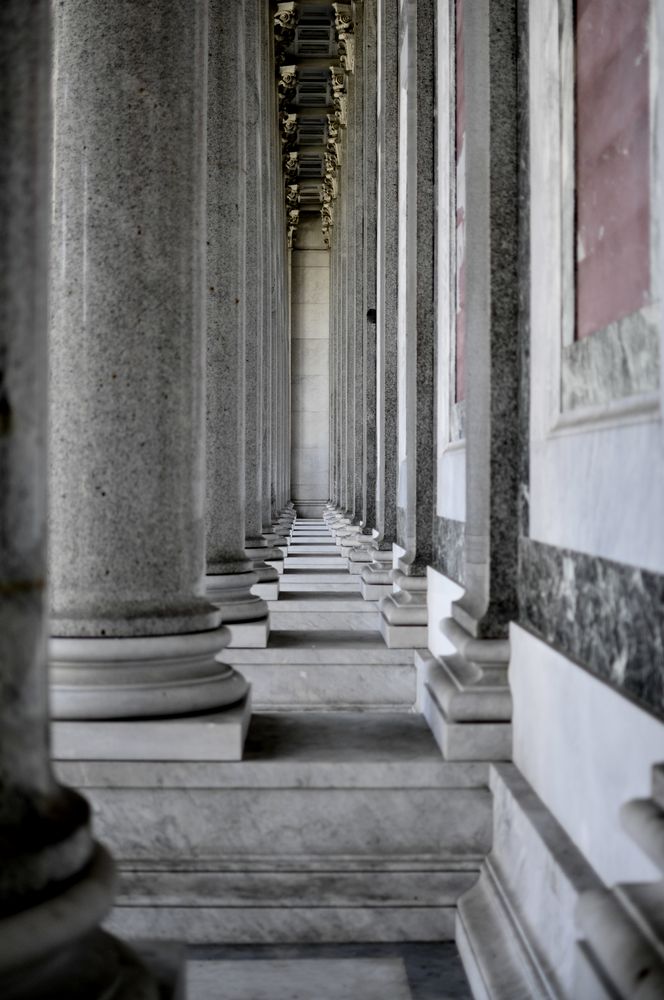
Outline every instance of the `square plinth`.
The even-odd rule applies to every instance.
[[[191,716],[154,719],[80,721],[54,720],[51,726],[52,738],[52,757],[56,760],[207,761],[238,761],[242,759],[245,740],[251,716],[251,697],[249,693],[242,701],[225,710]]]

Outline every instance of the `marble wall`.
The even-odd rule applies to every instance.
[[[329,491],[329,252],[324,248],[318,215],[310,223],[305,220],[301,222],[291,260],[291,303],[292,315],[291,338],[292,351],[291,372],[291,414],[292,424],[291,455],[292,497],[300,515],[321,516]]]

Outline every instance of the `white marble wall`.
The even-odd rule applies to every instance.
[[[291,402],[292,418],[291,458],[292,466],[292,496],[297,508],[299,500],[305,504],[298,512],[320,517],[329,492],[329,251],[323,247],[319,216],[312,216],[312,222],[304,220],[299,227],[296,245],[292,252],[292,281],[291,285],[292,333],[292,398]],[[321,503],[319,508],[312,506],[312,501]]]
[[[606,884],[654,879],[658,871],[620,825],[619,810],[629,799],[650,796],[651,766],[664,758],[664,727],[661,722],[519,626],[511,626],[510,685],[513,697],[514,763]]]
[[[568,197],[566,183],[572,161],[559,125],[570,85],[565,83],[558,6],[545,0],[535,0],[530,18],[531,238],[531,447],[530,535],[538,541],[623,562],[660,573],[664,570],[664,520],[661,515],[661,497],[664,490],[664,464],[661,460],[664,438],[661,416],[661,393],[634,395],[614,402],[563,413],[560,394],[561,356],[564,339],[562,302],[565,291],[561,265],[566,243],[561,220]],[[652,275],[661,273],[661,264],[653,260]],[[660,337],[664,336],[661,309],[659,313]]]

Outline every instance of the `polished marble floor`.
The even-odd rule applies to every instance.
[[[452,943],[398,943],[392,944],[284,946],[191,946],[188,952],[187,975],[188,1000],[470,1000],[471,995],[456,948]]]

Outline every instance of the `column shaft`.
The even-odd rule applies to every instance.
[[[49,3],[9,0],[0,6],[0,126],[2,137],[0,164],[0,404],[0,832],[0,978],[3,1000],[25,1000],[60,996],[115,1000],[156,1000],[157,992],[144,968],[126,947],[97,929],[112,904],[113,872],[109,857],[92,839],[88,804],[78,794],[57,784],[50,767],[46,651],[46,595],[47,497],[46,455],[48,226],[50,183],[50,116],[51,19]]]
[[[268,637],[267,608],[263,600],[250,592],[259,579],[245,551],[245,339],[243,308],[245,190],[244,177],[244,105],[241,50],[243,5],[228,5],[219,0],[209,0],[207,208],[207,496],[206,513],[207,545],[207,595],[222,611],[222,621],[230,629],[230,646],[265,645]]]
[[[245,375],[246,411],[246,515],[245,520],[246,550],[258,575],[258,582],[252,589],[265,599],[277,599],[279,590],[277,569],[265,562],[266,557],[270,558],[277,553],[263,536],[263,471],[264,453],[263,430],[263,298],[262,293],[263,271],[263,235],[264,219],[262,199],[262,111],[259,97],[262,80],[263,57],[261,23],[265,10],[261,0],[245,0],[243,55],[246,105],[244,145],[245,181],[245,248],[243,260],[243,311],[246,359]]]
[[[214,659],[229,637],[219,628],[220,612],[205,599],[205,398],[204,293],[207,5],[203,0],[151,0],[139,6],[130,1],[74,0],[55,6],[55,64],[54,227],[52,236],[51,483],[52,648],[55,714],[62,718],[166,715],[236,702],[247,691],[243,679]]]

